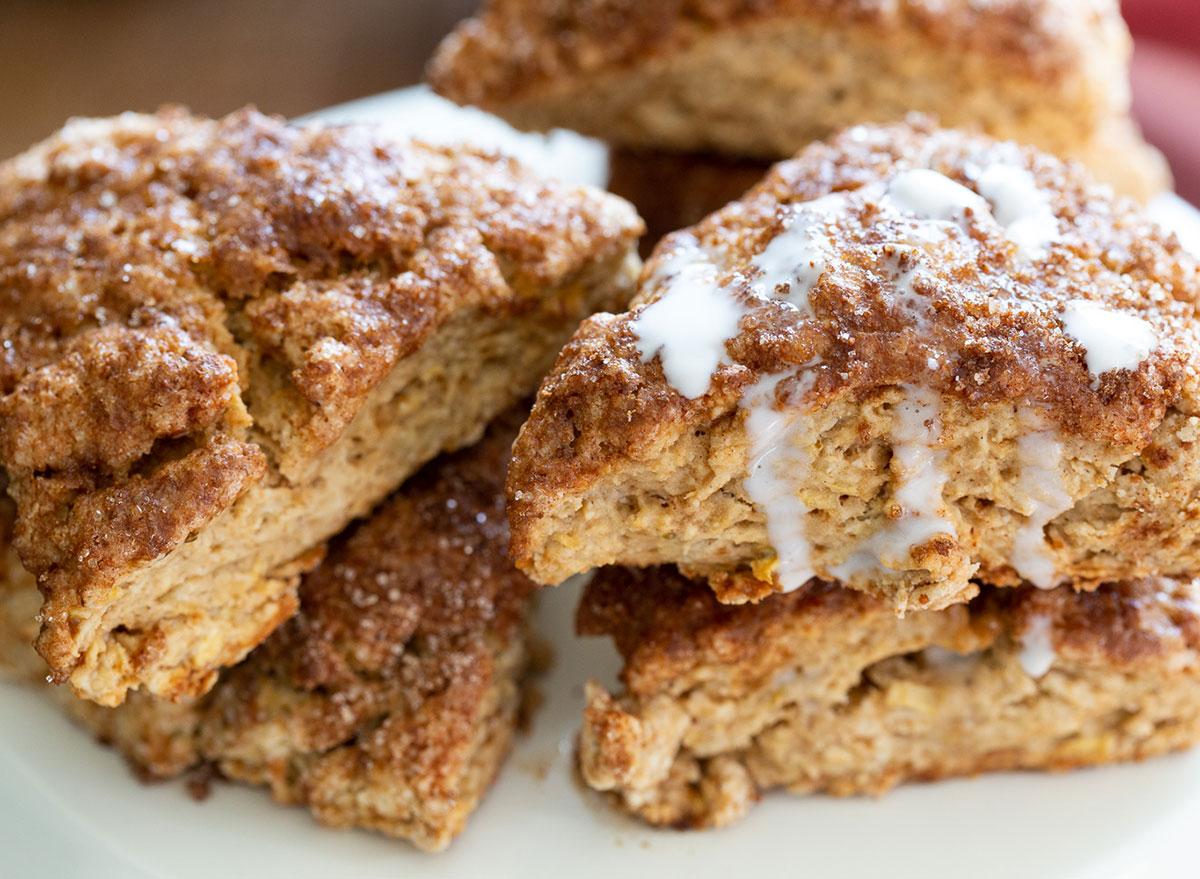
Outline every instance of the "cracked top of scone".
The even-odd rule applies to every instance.
[[[969,471],[1001,447],[984,436],[970,447],[960,428],[972,419],[1006,417],[1016,433],[1002,449],[1020,466],[1055,468],[1075,444],[1108,467],[1145,448],[1170,407],[1194,411],[1200,268],[1175,240],[1076,166],[1013,144],[947,130],[916,118],[906,124],[853,128],[775,167],[759,187],[692,228],[666,237],[645,267],[631,311],[586,320],[546,381],[516,447],[509,483],[514,555],[536,579],[552,583],[595,564],[672,562],[709,569],[736,562],[751,538],[742,531],[714,550],[712,542],[750,513],[718,509],[718,503],[750,500],[774,524],[803,519],[814,509],[839,509],[844,521],[891,520],[894,538],[949,559],[952,549],[941,545],[944,489],[987,501],[959,513],[983,517],[999,502],[1027,517],[1055,506],[1052,498],[1005,499],[971,482]],[[659,529],[657,546],[634,559],[634,539],[605,556],[585,534],[573,543],[556,522],[600,523],[611,509],[615,527]],[[973,566],[937,571],[938,559],[914,560],[938,579],[954,579],[956,593],[926,596],[925,607],[965,598]],[[877,579],[881,571],[841,557],[822,576]],[[864,509],[846,505],[851,496],[873,504],[881,485],[859,485],[891,470],[892,496]],[[793,480],[800,493],[820,481],[825,494],[788,501],[775,476]],[[794,453],[784,449],[788,437],[823,430]],[[1022,431],[1046,439],[1045,453],[1019,445]],[[1088,489],[1112,478],[1112,470],[1088,470]],[[879,411],[878,424],[837,430]],[[807,569],[784,588],[797,588],[814,573]],[[1068,501],[1085,493],[1073,484],[1062,490]],[[843,546],[857,542],[853,529],[840,532]],[[1002,481],[1019,482],[1019,472],[1004,472]],[[845,455],[844,473],[828,461]],[[788,552],[775,541],[781,567]],[[882,567],[905,570],[905,559]]]
[[[161,556],[203,527],[264,475],[289,481],[338,437],[373,388],[451,316],[467,308],[498,315],[537,315],[542,291],[628,249],[641,224],[628,204],[585,188],[539,179],[514,161],[474,151],[395,143],[367,127],[294,127],[247,109],[215,122],[172,108],[155,114],[73,121],[52,138],[0,167],[0,461],[19,509],[15,544],[47,596],[46,619],[74,625],[62,615],[103,603],[119,577]],[[69,643],[42,645],[57,674],[71,662]]]
[[[790,594],[773,596],[756,604],[733,607],[719,602],[709,588],[668,567],[642,569],[606,568],[587,585],[577,612],[576,627],[581,636],[610,636],[625,661],[621,677],[629,691],[642,697],[688,685],[705,666],[716,664],[729,671],[729,680],[754,688],[785,663],[789,644],[799,637],[815,638],[842,631],[852,643],[867,620],[895,618],[886,602],[826,581],[814,580]],[[1137,581],[1106,584],[1094,591],[1080,594],[1066,588],[1045,591],[1034,588],[986,589],[968,605],[959,605],[936,613],[963,615],[956,642],[939,645],[964,655],[985,648],[1002,636],[1052,655],[1093,660],[1111,668],[1167,664],[1173,655],[1200,649],[1200,582],[1148,577]]]
[[[435,89],[457,101],[487,107],[542,91],[552,91],[575,79],[630,67],[684,48],[718,29],[802,15],[824,18],[835,24],[868,24],[884,33],[917,30],[934,42],[1000,61],[1023,75],[1053,81],[1087,67],[1096,29],[1121,23],[1116,3],[1106,0],[1081,3],[1058,0],[1005,0],[998,2],[907,0],[888,4],[870,0],[680,0],[650,3],[627,0],[490,0],[478,16],[460,23],[439,49],[429,71]]]

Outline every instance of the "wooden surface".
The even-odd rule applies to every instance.
[[[12,155],[55,130],[70,115],[107,115],[128,109],[151,110],[166,102],[181,102],[204,114],[220,114],[252,102],[265,111],[294,115],[415,82],[432,48],[453,23],[474,10],[478,0],[0,0],[0,158]]]

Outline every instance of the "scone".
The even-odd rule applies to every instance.
[[[611,635],[624,658],[623,693],[615,697],[591,682],[578,754],[586,782],[651,824],[696,827],[725,825],[742,817],[763,790],[785,788],[795,793],[879,794],[902,782],[1014,769],[1065,769],[1147,757],[1190,746],[1200,739],[1200,585],[1193,581],[1157,579],[1106,585],[1095,591],[986,588],[969,604],[897,618],[883,601],[818,580],[795,592],[737,608],[719,604],[707,588],[666,568],[637,571],[606,569],[587,587],[577,621],[582,634]]]
[[[643,272],[632,311],[589,318],[565,348],[516,444],[509,485],[514,558],[538,582],[555,583],[600,564],[674,564],[709,579],[725,601],[753,600],[822,576],[883,597],[897,609],[942,607],[971,598],[976,583],[1094,586],[1101,582],[1194,572],[1200,562],[1200,428],[1197,392],[1197,261],[1126,200],[1114,200],[1081,170],[1035,150],[914,123],[854,128],[779,165],[747,197],[661,243]]]
[[[52,689],[71,714],[121,751],[142,772],[159,778],[208,762],[229,778],[268,786],[278,801],[308,805],[320,822],[339,827],[360,826],[410,840],[424,849],[443,849],[462,828],[497,773],[514,737],[527,663],[532,586],[506,559],[507,530],[503,513],[503,474],[521,413],[513,413],[492,428],[480,444],[426,466],[370,518],[332,541],[327,558],[302,580],[299,612],[238,666],[223,672],[210,694],[177,704],[136,692],[120,707],[107,708],[73,697],[67,688]],[[17,668],[34,653],[19,631],[22,615],[0,615],[0,661]],[[36,595],[30,578],[18,565],[0,607],[8,610]]]
[[[510,160],[477,152],[392,143],[365,127],[294,127],[247,110],[217,122],[166,112],[71,122],[60,134],[0,167],[0,461],[18,506],[14,544],[45,595],[38,648],[55,678],[101,704],[118,704],[130,687],[177,699],[206,691],[220,667],[236,662],[296,610],[295,579],[311,548],[366,512],[429,458],[477,439],[488,420],[532,390],[582,316],[626,302],[638,264],[634,246],[643,225],[627,202],[585,187],[540,180]]]
[[[972,127],[1089,163],[1098,176],[1130,195],[1146,198],[1165,187],[1169,176],[1163,158],[1144,142],[1130,118],[1129,64],[1131,41],[1116,0],[1014,0],[1007,2],[900,0],[888,4],[867,0],[739,0],[648,2],[621,0],[489,0],[480,16],[462,23],[440,48],[428,71],[435,89],[456,100],[488,109],[525,128],[561,126],[596,136],[622,147],[689,152],[713,151],[741,158],[780,159],[842,127],[853,124],[893,122],[912,110],[937,115],[947,127]]]

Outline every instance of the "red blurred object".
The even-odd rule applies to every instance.
[[[1123,0],[1122,9],[1129,26],[1136,36],[1149,38],[1200,53],[1200,7],[1195,0]]]
[[[1134,111],[1148,139],[1162,150],[1171,163],[1179,193],[1194,204],[1200,204],[1200,115],[1195,111],[1200,105],[1200,4],[1195,0],[1124,0],[1123,11],[1135,36],[1136,46],[1133,69]]]

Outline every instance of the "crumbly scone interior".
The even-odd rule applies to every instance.
[[[1200,435],[1200,418],[1191,412],[1169,411],[1152,435],[1145,454],[1110,444],[1063,438],[1059,470],[1036,469],[1021,447],[1030,429],[1014,405],[995,405],[973,412],[953,403],[942,408],[937,449],[944,454],[941,514],[949,529],[920,543],[904,543],[905,533],[879,541],[905,475],[892,447],[898,406],[906,400],[905,389],[891,386],[861,401],[847,400],[795,418],[801,429],[788,436],[799,457],[811,462],[813,483],[799,495],[807,509],[802,518],[808,563],[819,572],[891,601],[898,611],[942,608],[968,599],[977,591],[972,578],[1010,586],[1021,581],[1020,573],[1069,572],[1076,588],[1089,588],[1114,576],[1185,575],[1200,541],[1194,485],[1200,480],[1200,462],[1192,452]],[[568,570],[615,562],[634,566],[676,563],[693,575],[708,579],[724,601],[758,600],[778,588],[778,557],[763,510],[744,487],[745,463],[752,453],[741,416],[736,412],[714,423],[674,433],[590,488],[585,498],[566,496],[545,512],[534,570],[547,570],[552,581]],[[1038,502],[1048,491],[1059,493],[1061,509],[1047,519]],[[749,579],[735,573],[748,567],[759,575]]]
[[[238,661],[295,610],[295,578],[285,580],[263,573],[295,561],[296,548],[311,546],[373,508],[395,485],[398,474],[409,474],[438,453],[473,443],[491,418],[525,394],[547,370],[557,350],[573,327],[555,315],[536,314],[520,321],[468,311],[445,324],[416,355],[401,362],[368,396],[353,420],[332,446],[307,462],[302,477],[292,482],[277,474],[257,483],[189,542],[136,574],[138,589],[128,589],[92,624],[97,635],[119,629],[122,634],[91,639],[86,628],[78,636],[92,645],[70,680],[77,692],[87,694],[114,687],[145,686],[153,692],[176,697],[198,694],[211,687],[218,667]],[[617,305],[626,294],[636,263],[628,260],[623,267],[603,264],[567,288],[546,293],[549,300],[569,303],[577,314]],[[155,644],[152,672],[140,658],[147,642]],[[217,624],[233,612],[234,621]]]

